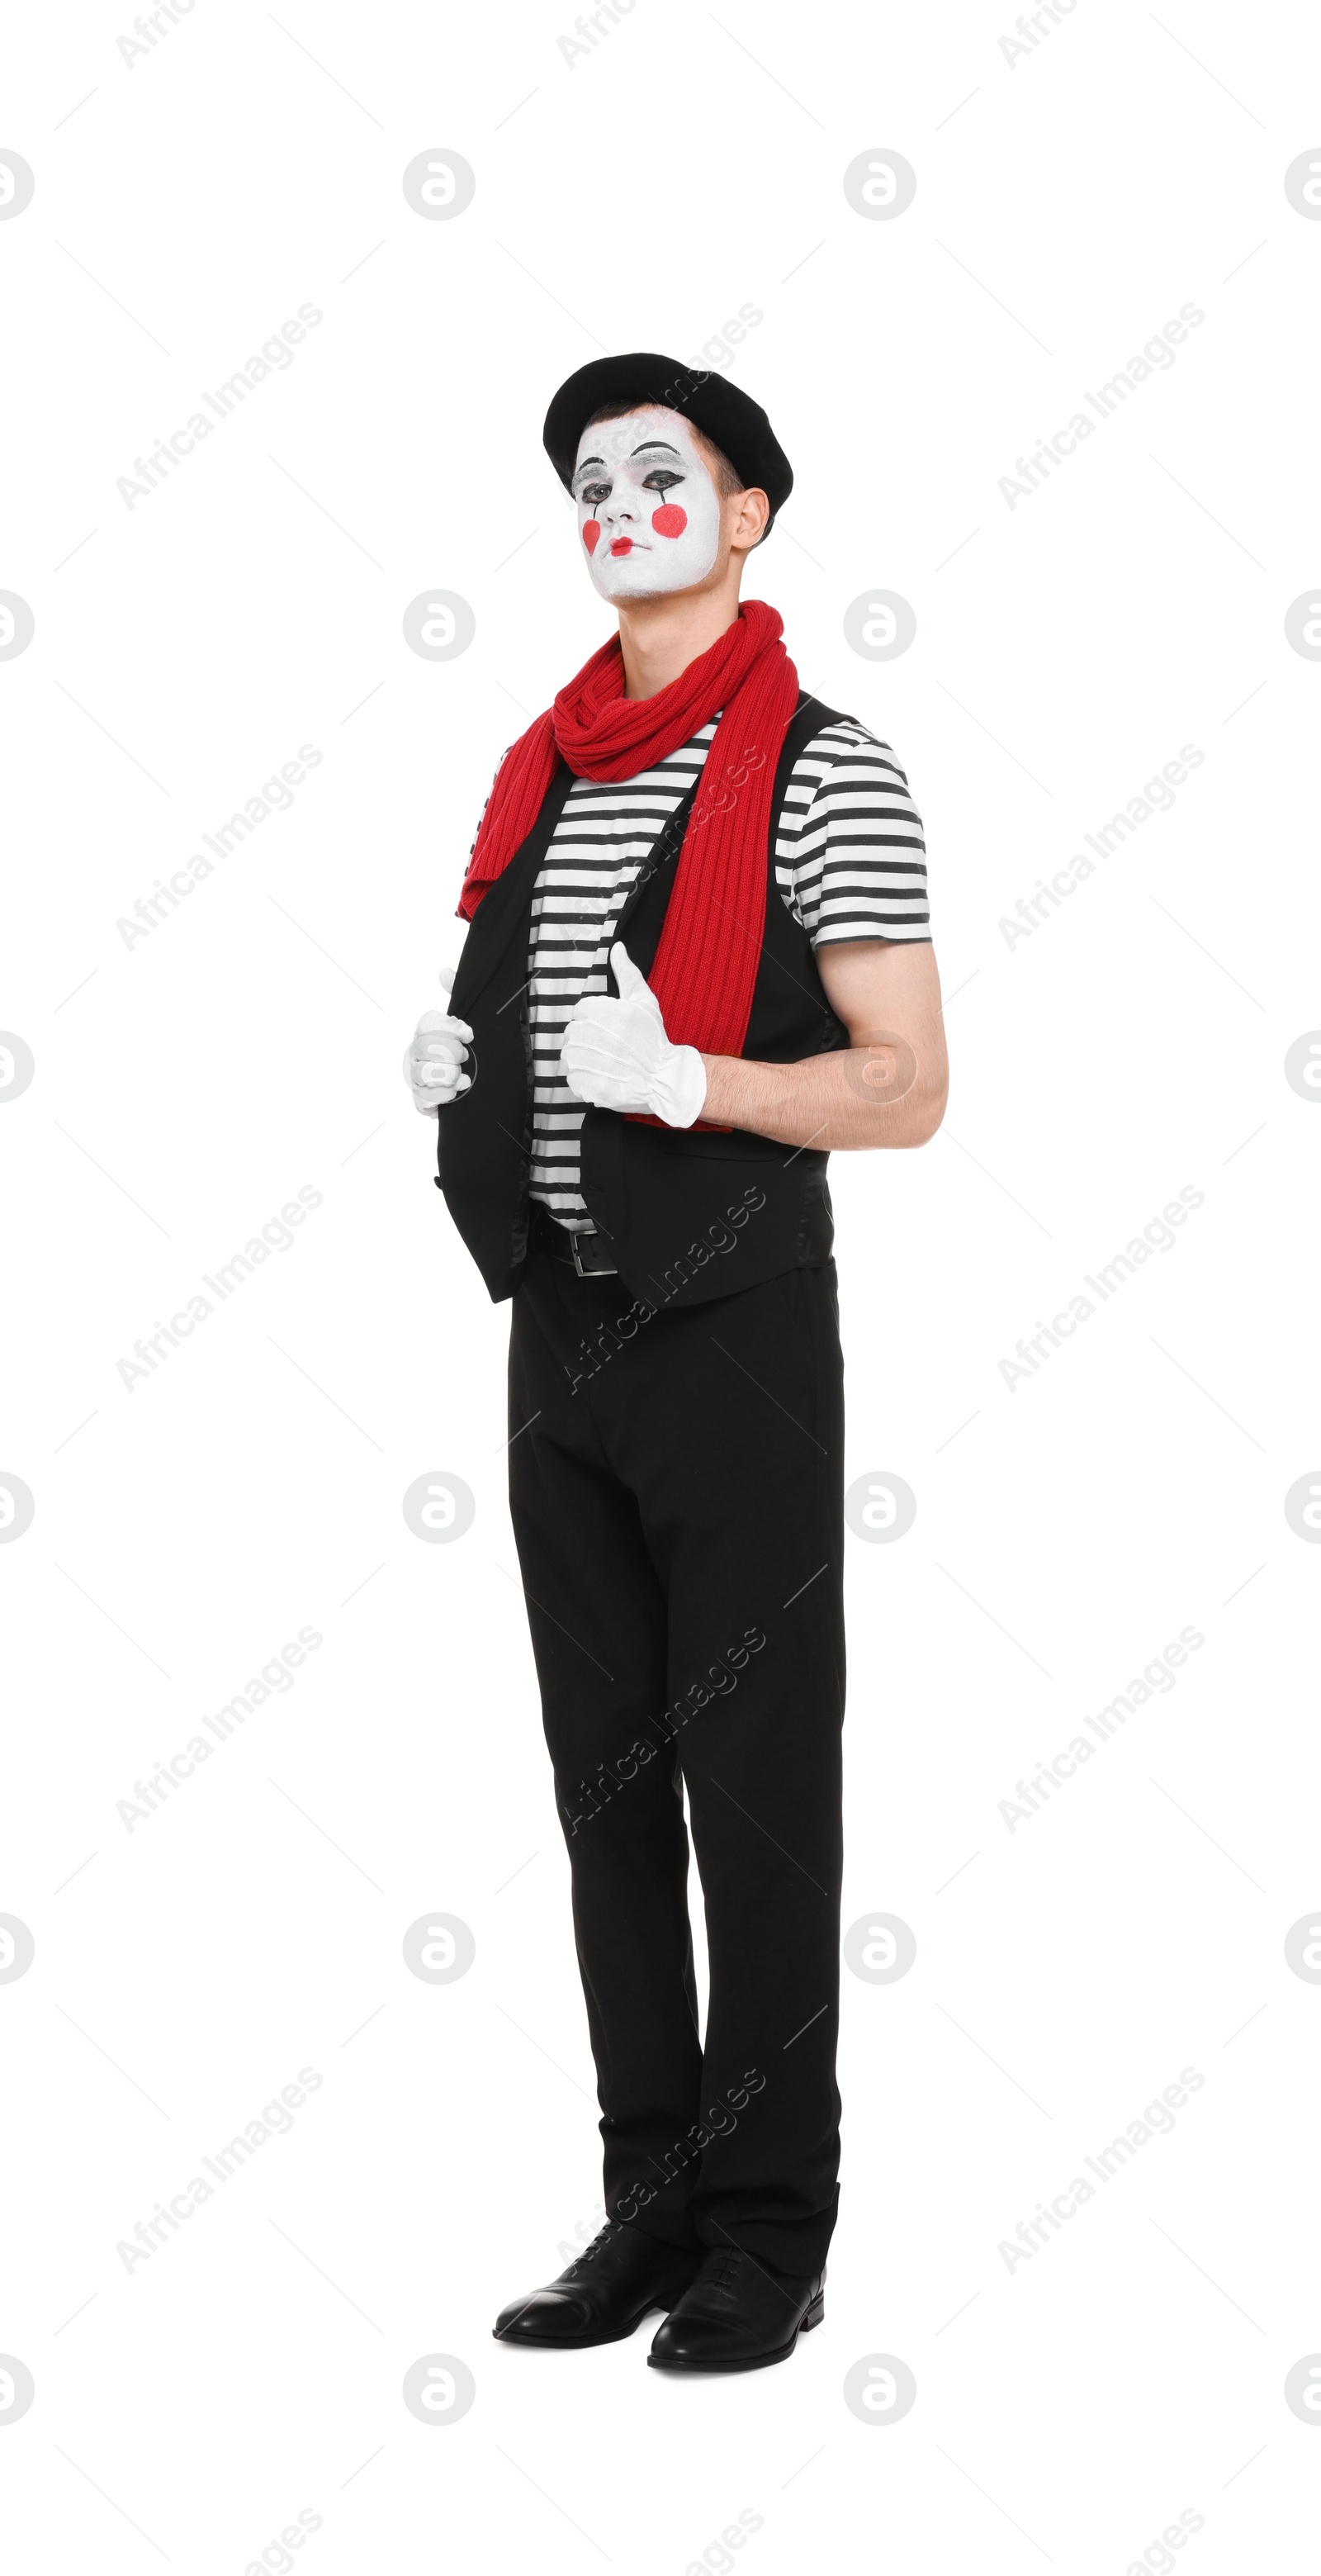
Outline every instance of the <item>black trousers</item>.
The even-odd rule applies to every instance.
[[[703,1306],[647,1312],[614,1277],[583,1279],[545,1250],[534,1249],[514,1301],[509,1369],[511,1505],[559,1806],[571,1864],[575,1932],[598,2080],[607,2211],[676,2246],[741,2245],[758,2260],[799,2276],[820,2270],[837,2211],[839,2097],[835,2080],[841,1856],[841,1729],[844,1704],[842,1374],[834,1264],[796,1271]],[[705,1908],[711,1984],[705,2042],[699,2034],[687,1892],[685,1789]]]

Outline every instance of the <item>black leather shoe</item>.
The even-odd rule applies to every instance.
[[[679,2299],[655,2337],[648,2357],[650,2366],[689,2371],[735,2371],[753,2369],[780,2362],[792,2354],[799,2335],[823,2321],[825,2271],[807,2280],[774,2272],[734,2245],[709,2252],[689,2290]]]
[[[676,2250],[628,2225],[610,2222],[556,2280],[505,2306],[497,2319],[493,2335],[506,2342],[566,2350],[579,2349],[626,2338],[650,2310],[670,2307],[694,2279],[700,2259],[698,2252]]]

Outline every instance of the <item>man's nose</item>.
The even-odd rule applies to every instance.
[[[601,508],[599,516],[606,525],[615,526],[623,522],[636,523],[640,516],[639,496],[630,486],[616,486],[609,500]]]

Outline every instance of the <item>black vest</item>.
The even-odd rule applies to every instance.
[[[608,1110],[588,1108],[580,1137],[580,1190],[594,1223],[612,1247],[623,1290],[652,1308],[707,1301],[829,1257],[834,1237],[824,1151],[786,1146],[748,1131],[683,1130],[643,1125]],[[472,1085],[438,1112],[438,1188],[495,1301],[514,1294],[527,1255],[531,1209],[531,1040],[527,994],[532,892],[574,778],[561,762],[530,833],[480,902],[461,956],[449,1008],[474,1029],[468,1064]],[[838,718],[815,699],[801,696],[776,765],[768,827],[765,927],[743,1056],[785,1063],[849,1046],[848,1034],[826,1000],[808,933],[790,914],[776,883],[773,845],[793,763],[815,734]],[[658,946],[691,797],[685,798],[641,868],[615,929],[640,971],[649,973]]]

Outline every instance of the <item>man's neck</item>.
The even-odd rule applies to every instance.
[[[719,588],[678,593],[619,604],[619,630],[627,699],[647,699],[670,685],[690,663],[711,648],[736,620],[740,610],[737,588],[721,582]]]

